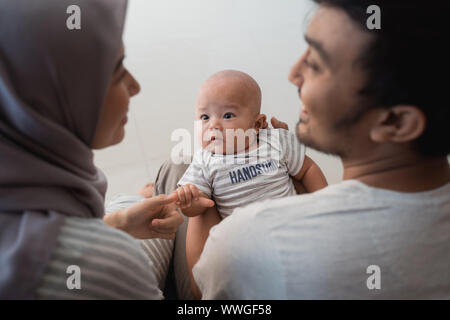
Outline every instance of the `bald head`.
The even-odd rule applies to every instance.
[[[200,89],[199,95],[199,99],[204,95],[220,95],[225,100],[251,108],[253,114],[259,114],[261,107],[261,89],[255,80],[247,74],[243,72],[235,70],[224,70],[214,74],[204,82]]]

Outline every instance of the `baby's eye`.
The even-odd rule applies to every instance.
[[[203,120],[208,120],[209,118],[209,116],[207,115],[201,115],[200,119]]]
[[[227,113],[224,115],[224,119],[230,119],[236,116],[232,113]]]

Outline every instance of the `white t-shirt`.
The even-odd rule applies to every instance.
[[[193,269],[194,277],[205,299],[440,299],[450,299],[450,183],[440,188],[426,192],[414,193],[403,193],[370,187],[356,180],[348,180],[336,185],[332,185],[315,193],[268,201],[237,209],[231,216],[212,229],[200,259]]]
[[[284,129],[267,129],[259,131],[259,143],[257,148],[249,152],[232,155],[213,154],[208,151],[201,149],[195,154],[191,164],[178,184],[180,185],[193,184],[215,201],[220,215],[224,218],[231,214],[235,208],[247,205],[254,202],[274,198],[280,198],[295,195],[296,191],[290,177],[295,175],[300,171],[304,161],[305,153],[305,146],[299,143],[295,135]]]

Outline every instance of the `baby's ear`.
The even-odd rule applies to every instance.
[[[267,129],[268,127],[268,125],[266,115],[262,114],[259,114],[256,119],[255,124],[255,128],[258,132],[259,130],[260,129]]]

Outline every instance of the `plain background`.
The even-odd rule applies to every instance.
[[[179,142],[170,140],[173,130],[184,128],[192,132],[194,127],[194,110],[198,88],[213,73],[226,69],[234,69],[249,73],[259,84],[263,93],[262,112],[269,117],[274,116],[288,123],[291,131],[295,131],[295,125],[299,118],[300,102],[296,88],[288,82],[289,70],[306,48],[303,38],[309,19],[316,6],[310,0],[151,0],[133,0],[129,2],[124,38],[126,56],[125,65],[141,84],[142,92],[131,100],[125,140],[119,145],[95,152],[96,163],[107,175],[109,184],[107,198],[122,193],[134,193],[145,184],[154,180],[160,165],[169,158],[172,148]],[[339,159],[309,149],[307,153],[321,167],[329,183],[341,182],[342,166]]]

